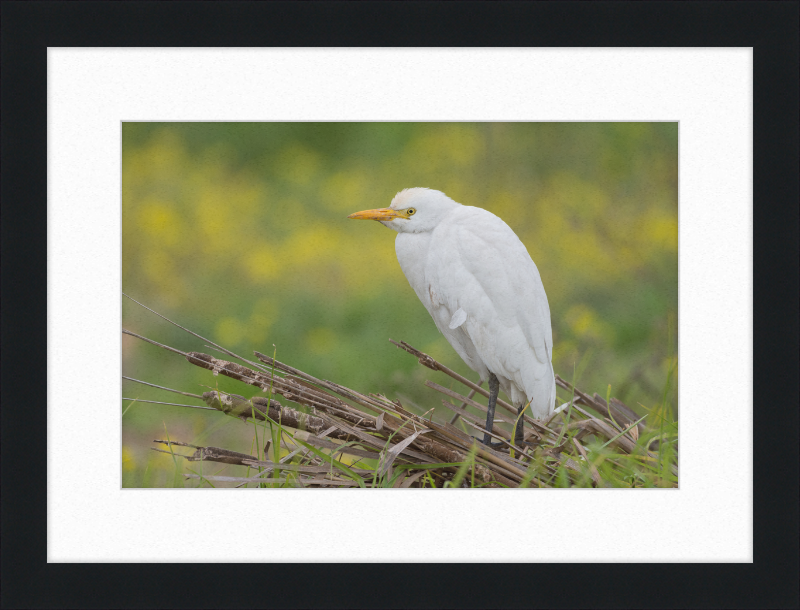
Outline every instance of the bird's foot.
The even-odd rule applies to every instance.
[[[497,449],[508,446],[502,442],[496,442],[494,443],[487,439],[480,440],[476,437],[472,436],[471,438],[479,443],[489,447],[493,449]]]

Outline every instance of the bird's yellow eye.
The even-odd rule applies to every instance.
[[[409,217],[414,215],[416,212],[417,211],[413,208],[409,208],[406,212]]]

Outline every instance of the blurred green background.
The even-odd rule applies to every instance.
[[[577,369],[579,388],[605,396],[607,390],[640,413],[663,400],[669,357],[677,354],[678,234],[678,123],[124,123],[122,129],[122,290],[153,309],[247,358],[256,349],[322,379],[330,379],[363,392],[380,392],[424,411],[438,406],[441,397],[421,384],[426,378],[451,387],[450,378],[421,367],[413,357],[389,344],[389,338],[406,341],[471,379],[477,379],[442,337],[400,270],[394,251],[394,232],[378,224],[346,220],[351,211],[388,206],[395,193],[406,187],[423,186],[441,190],[460,203],[486,208],[506,221],[522,240],[540,270],[552,313],[555,371],[569,381]],[[221,414],[122,400],[123,486],[169,486],[174,478],[172,457],[148,450],[156,437],[250,452],[254,428]],[[187,364],[181,357],[123,335],[123,375],[198,394],[213,386],[250,397],[255,390]],[[123,297],[123,326],[176,348],[221,355]],[[197,402],[123,380],[123,396],[169,402]],[[676,391],[668,399],[676,410]]]

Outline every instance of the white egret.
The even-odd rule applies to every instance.
[[[502,389],[521,413],[529,401],[534,418],[544,418],[553,411],[556,395],[555,379],[552,364],[552,333],[549,306],[539,272],[522,242],[503,220],[484,209],[459,204],[439,191],[423,188],[408,188],[397,194],[388,208],[366,210],[352,214],[347,218],[376,220],[399,233],[395,243],[398,261],[411,286],[432,317],[437,327],[468,366],[488,382],[490,393],[485,430],[492,430],[498,391]],[[523,440],[523,418],[519,418],[514,441],[519,446]],[[490,436],[485,434],[483,443],[490,445]]]

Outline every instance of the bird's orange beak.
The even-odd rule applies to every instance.
[[[402,215],[395,210],[390,208],[382,208],[380,209],[376,209],[360,211],[349,215],[348,218],[353,219],[368,219],[380,221],[387,221],[403,217]]]

